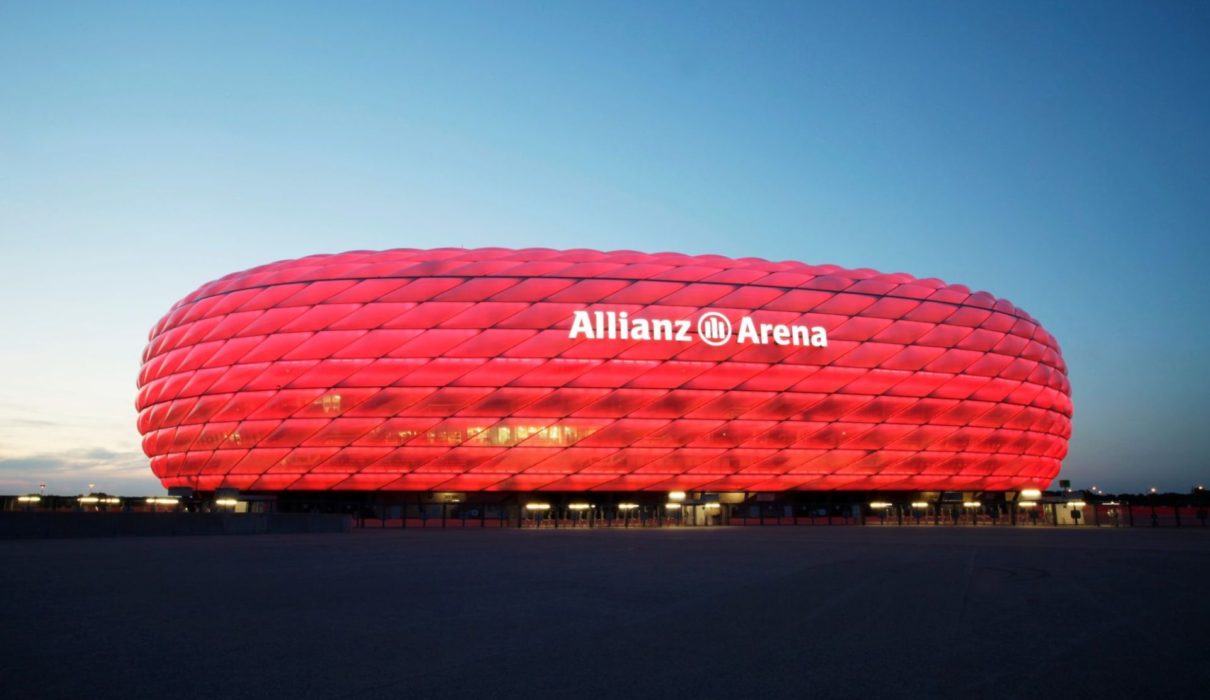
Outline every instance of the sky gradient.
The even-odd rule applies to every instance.
[[[0,311],[0,492],[104,490],[138,495],[163,492],[141,453],[134,412],[135,380],[147,332],[174,302],[208,280],[271,260],[352,249],[488,245],[660,250],[799,260],[937,277],[1007,298],[1033,315],[1060,341],[1073,383],[1074,434],[1062,478],[1108,490],[1185,490],[1210,480],[1210,432],[1206,425],[1210,207],[1210,5],[1202,3],[696,3],[282,3],[130,4],[0,3]]]

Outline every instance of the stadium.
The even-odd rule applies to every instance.
[[[347,252],[270,263],[209,282],[174,305],[151,331],[138,380],[138,426],[152,470],[171,493],[235,503],[242,509],[348,510],[389,518],[439,517],[613,519],[639,513],[697,523],[727,522],[730,518],[848,514],[853,505],[941,511],[947,504],[976,504],[995,513],[1010,511],[1022,491],[1044,489],[1057,476],[1071,433],[1071,391],[1058,343],[1038,322],[1006,300],[934,279],[788,261],[628,251],[445,248]]]

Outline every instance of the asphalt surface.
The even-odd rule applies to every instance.
[[[1112,530],[765,527],[610,531],[359,531],[349,534],[0,541],[0,694],[9,697],[654,697],[905,697],[1210,698],[1210,528]]]

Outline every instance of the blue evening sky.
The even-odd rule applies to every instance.
[[[1185,490],[1210,477],[1207,361],[1210,243],[1210,4],[1160,2],[548,3],[56,3],[4,1],[0,17],[0,491],[80,492],[88,487],[134,494],[162,492],[139,449],[133,406],[137,368],[147,331],[173,302],[211,278],[271,260],[345,249],[483,245],[624,248],[790,259],[935,276],[1007,297],[1039,319],[1061,342],[1074,385],[1075,433],[1063,473],[1081,488]]]

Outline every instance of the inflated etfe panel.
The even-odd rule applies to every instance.
[[[491,248],[361,251],[278,262],[233,274],[205,285],[176,304],[151,332],[139,377],[138,424],[152,469],[165,486],[254,490],[603,490],[996,490],[1047,485],[1058,472],[1070,434],[1070,388],[1057,343],[1034,319],[1005,300],[933,279],[750,258],[614,251]]]

